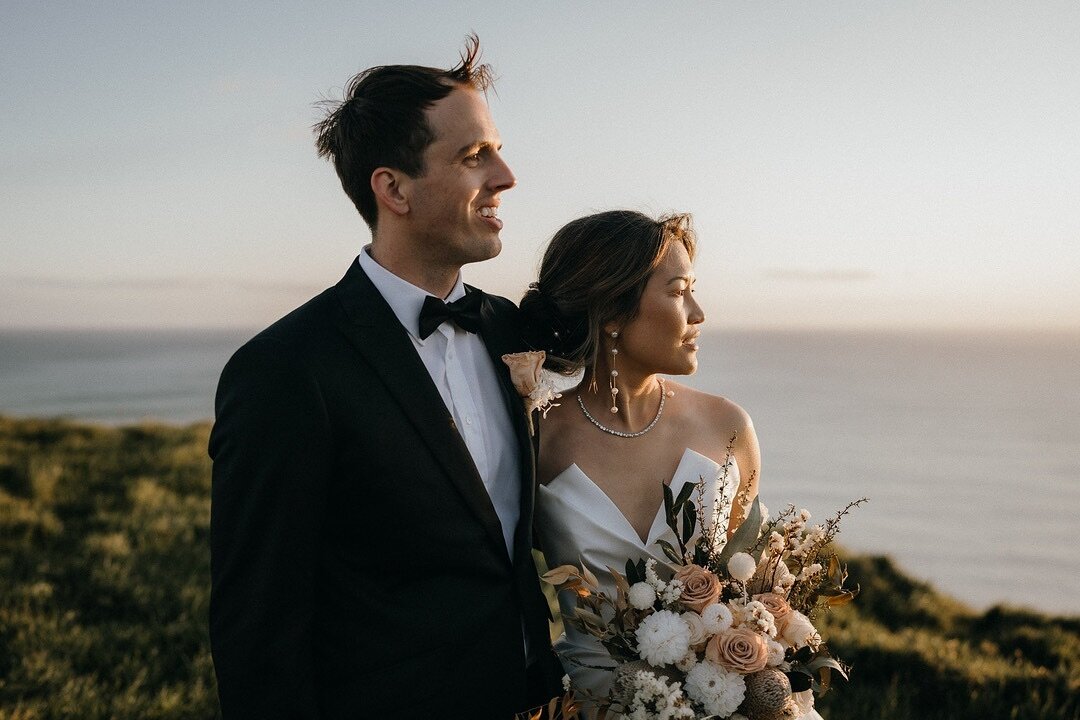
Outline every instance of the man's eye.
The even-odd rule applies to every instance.
[[[471,165],[478,164],[480,161],[480,153],[475,153],[465,157],[464,162]]]

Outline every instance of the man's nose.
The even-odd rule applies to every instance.
[[[495,170],[492,177],[491,184],[492,188],[497,191],[507,190],[513,188],[517,183],[516,178],[506,162],[501,155],[495,154]]]

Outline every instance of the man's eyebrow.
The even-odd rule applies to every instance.
[[[667,284],[671,285],[670,284],[680,280],[684,281],[688,284],[692,284],[696,279],[689,275],[681,275],[673,277],[669,280]]]
[[[502,145],[500,142],[497,146],[489,141],[475,141],[460,148],[457,152],[457,156],[464,156],[480,150],[491,148],[497,150],[495,151],[501,150]]]

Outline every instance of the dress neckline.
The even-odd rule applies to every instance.
[[[623,534],[627,540],[644,549],[653,545],[669,529],[664,516],[664,506],[662,501],[654,516],[647,536],[644,542],[630,521],[605,491],[601,488],[574,462],[564,470],[558,474],[545,486],[540,487],[546,489],[567,478],[576,478],[583,482],[590,492],[599,497],[621,520]],[[712,473],[719,472],[722,466],[710,458],[688,447],[684,451],[674,472],[666,484],[670,487],[673,494],[677,495],[687,482],[698,482],[700,477],[691,477],[692,473],[681,473],[687,461],[695,456],[709,465]],[[728,461],[734,463],[733,457]]]

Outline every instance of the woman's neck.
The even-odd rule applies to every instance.
[[[593,376],[591,370],[587,370],[578,391],[589,412],[602,423],[612,428],[628,432],[637,431],[646,426],[656,417],[658,405],[663,390],[659,376],[654,373],[647,374],[622,371],[612,378],[608,367],[597,367],[595,389],[593,393]],[[617,393],[612,395],[610,382],[613,378]],[[612,412],[611,407],[617,407],[618,412]]]

